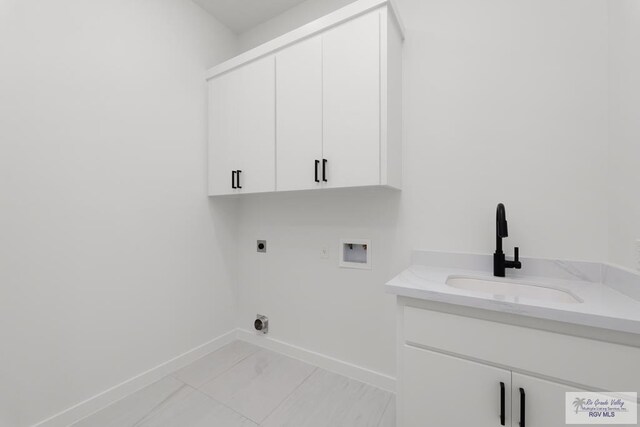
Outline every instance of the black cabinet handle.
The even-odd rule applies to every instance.
[[[504,382],[500,382],[500,408],[501,406],[500,413],[500,421],[502,426],[505,426],[505,386]]]
[[[232,177],[231,175],[232,181],[232,189],[236,189],[237,188],[235,184],[236,175],[236,171],[232,171]]]
[[[237,187],[238,189],[242,189],[243,188],[240,184],[240,175],[242,171],[241,170],[237,170]]]
[[[315,182],[318,183],[320,182],[318,177],[318,173],[319,165],[320,161],[319,160],[315,160]]]
[[[323,159],[323,165],[322,170],[323,182],[327,182],[326,173],[326,171],[327,159]]]
[[[526,404],[525,399],[526,399],[525,392],[523,388],[519,388],[520,396],[520,424],[519,422],[520,427],[525,427],[525,408]]]

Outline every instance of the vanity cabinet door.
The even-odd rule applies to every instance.
[[[322,48],[321,37],[318,36],[295,44],[279,52],[276,57],[276,72],[277,110],[276,118],[277,148],[277,187],[278,191],[313,189],[320,187],[322,180],[321,174],[322,160]]]
[[[516,373],[512,373],[512,427],[519,427],[522,420],[522,415],[521,411],[524,401],[524,411],[525,427],[565,427],[565,392],[574,392],[585,391],[580,389]]]
[[[403,375],[401,385],[400,415],[404,427],[423,427],[427,426],[450,427],[488,427],[511,426],[511,372],[501,369],[438,353],[404,345],[402,350],[403,354]],[[502,393],[501,382],[504,388],[504,405],[502,405]],[[504,407],[504,425],[500,418]]]
[[[326,186],[331,188],[376,185],[380,185],[380,132],[381,115],[380,28],[380,11],[375,11],[354,19],[328,31],[323,36],[323,156],[327,162]]]

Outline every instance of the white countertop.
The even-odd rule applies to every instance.
[[[617,289],[637,291],[634,287],[640,277],[628,272],[610,272],[613,267],[592,263],[574,263],[562,261],[531,259],[522,258],[523,270],[507,270],[507,277],[514,280],[567,291],[577,297],[582,303],[563,303],[470,291],[452,287],[445,283],[450,276],[463,276],[493,280],[490,256],[434,253],[421,252],[419,256],[414,256],[414,264],[386,284],[386,291],[400,296],[544,319],[635,334],[640,334],[640,302],[633,293],[626,294]],[[606,282],[610,279],[627,282],[615,287]],[[531,267],[527,271],[527,262]]]

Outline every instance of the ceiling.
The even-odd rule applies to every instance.
[[[304,1],[305,0],[193,0],[214,16],[225,25],[233,31],[239,34],[251,28],[276,16],[290,8]]]

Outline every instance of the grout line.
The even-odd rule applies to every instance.
[[[175,377],[175,372],[173,372],[169,374],[166,376],[171,377],[176,380],[182,382],[180,383],[186,384],[185,382],[176,376]]]
[[[176,390],[176,391],[183,387],[186,383],[172,375],[174,373],[170,373],[163,376],[157,380],[148,385],[141,388],[137,389],[118,399],[112,402],[106,406],[101,407],[83,417],[72,422],[73,423],[69,426],[73,426],[92,417],[105,410],[112,407],[121,402],[163,380],[170,377],[180,382],[182,386]],[[156,405],[152,410],[155,409]],[[172,395],[176,392],[173,392]]]
[[[383,427],[381,424],[383,420],[385,415],[389,408],[393,399],[393,395],[391,393],[390,395],[383,411],[377,424],[378,427]]]
[[[319,367],[312,365],[309,366],[314,366],[314,368],[293,390],[285,397],[283,399],[261,422],[257,424],[263,425],[263,423],[269,419],[295,392],[317,371]]]
[[[243,418],[250,421],[258,426],[259,423],[231,407],[224,403],[214,398],[208,394],[203,391],[199,390],[195,390],[199,393],[203,395],[207,398],[224,407],[230,410],[242,418]]]
[[[173,392],[155,405],[143,416],[132,426],[134,427],[138,426],[143,422],[151,416],[167,402],[178,394],[182,390],[186,388],[190,388],[195,391],[196,390],[184,383],[182,383],[183,385],[178,388]],[[188,393],[190,394],[194,392]]]
[[[164,377],[162,378],[170,377],[182,383],[182,384],[191,386],[192,385],[188,384],[180,378],[175,375],[181,368],[179,369],[177,369],[177,370],[170,373]],[[191,365],[186,365],[188,366],[192,365],[190,364]],[[193,361],[192,363],[194,363]]]
[[[200,385],[196,387],[190,384],[189,385],[194,388],[198,390],[205,385],[216,379],[227,372],[234,367],[249,357],[253,355],[258,352],[261,348],[257,346],[253,346],[257,349],[242,357],[236,361],[226,369],[220,372],[212,377],[207,379]],[[192,365],[203,358],[213,354],[223,349],[233,343],[240,340],[237,339],[215,351],[208,353],[190,364],[184,367],[177,370],[170,374],[172,376],[183,383],[187,384],[179,378],[174,375],[176,372],[186,368]]]
[[[203,386],[218,378],[229,371],[236,366],[248,358],[260,351],[260,347],[256,346],[256,350],[251,352],[243,357],[242,357],[226,369],[222,371],[198,387],[195,388],[199,389]],[[238,341],[240,340],[235,340]],[[231,341],[234,342],[236,341]]]

